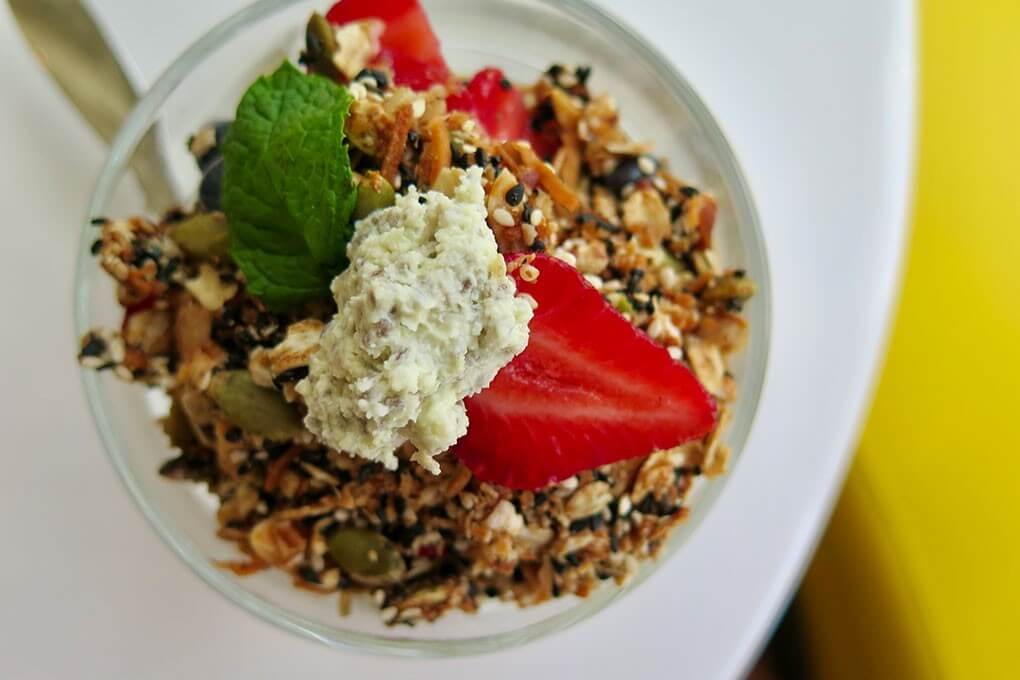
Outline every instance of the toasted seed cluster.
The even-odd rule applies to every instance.
[[[555,65],[523,92],[531,114],[529,141],[493,142],[469,114],[447,111],[441,86],[423,93],[392,85],[391,73],[359,67],[349,87],[355,99],[346,127],[356,173],[378,170],[401,192],[411,185],[444,191],[457,180],[457,168],[483,167],[489,223],[503,252],[549,252],[577,268],[623,316],[691,367],[720,405],[720,427],[702,441],[592,470],[540,491],[516,491],[481,482],[447,453],[437,458],[443,472],[435,477],[409,461],[413,451],[402,449],[394,472],[320,445],[307,431],[293,428],[305,411],[294,385],[305,377],[322,328],[335,310],[319,302],[284,314],[272,312],[245,291],[243,279],[227,256],[194,257],[196,249],[174,241],[173,225],[186,216],[176,211],[157,224],[143,219],[99,220],[94,254],[116,282],[126,317],[120,331],[96,330],[81,339],[80,363],[167,390],[174,405],[161,424],[179,454],[160,468],[167,478],[205,484],[220,500],[217,535],[238,545],[240,557],[220,565],[241,575],[268,568],[288,571],[296,587],[320,593],[338,593],[338,609],[345,614],[355,593],[369,594],[388,625],[431,621],[452,608],[471,612],[487,597],[529,605],[567,595],[586,596],[604,580],[622,584],[634,575],[640,560],[658,555],[672,531],[687,515],[687,497],[698,477],[723,473],[729,451],[721,439],[737,389],[727,360],[746,343],[747,323],[740,311],[755,289],[743,271],[725,268],[712,247],[715,201],[672,175],[648,144],[631,140],[622,130],[612,97],[588,93],[589,69]],[[214,133],[192,140],[202,163],[217,152]],[[258,404],[258,418],[236,413],[238,403]]]

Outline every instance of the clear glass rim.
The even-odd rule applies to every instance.
[[[624,587],[602,587],[567,610],[512,631],[456,640],[393,638],[328,627],[294,614],[258,597],[241,587],[231,575],[218,568],[185,537],[178,534],[148,498],[130,469],[113,428],[95,371],[79,371],[93,418],[110,461],[132,497],[162,540],[203,580],[222,595],[270,624],[337,649],[409,657],[442,657],[478,654],[510,648],[563,630],[595,614],[645,581],[656,569],[672,557],[712,509],[742,455],[755,421],[766,377],[771,335],[771,280],[761,224],[746,181],[730,145],[711,112],[692,87],[667,58],[617,18],[585,0],[535,0],[595,25],[603,32],[636,52],[693,112],[698,130],[721,155],[720,173],[729,190],[738,222],[751,237],[744,256],[757,272],[757,301],[761,311],[758,331],[747,351],[746,370],[741,383],[740,401],[746,401],[752,415],[743,423],[734,423],[727,437],[733,452],[731,471],[701,492],[697,506],[657,560],[645,562],[636,577]],[[111,145],[110,153],[100,173],[83,224],[76,268],[74,298],[76,340],[89,330],[92,291],[86,280],[95,263],[89,251],[93,218],[98,216],[128,166],[129,160],[163,104],[194,68],[226,41],[260,19],[305,0],[259,0],[219,23],[182,53],[155,82],[128,117]]]

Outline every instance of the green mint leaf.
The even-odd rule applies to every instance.
[[[236,240],[231,243],[231,256],[247,277],[247,291],[262,300],[273,310],[284,310],[309,300],[323,297],[328,291],[332,275],[306,253],[297,255],[271,253],[259,248],[250,248],[245,242]]]
[[[231,254],[246,277],[250,291],[272,307],[283,307],[328,294],[329,280],[346,266],[345,247],[354,230],[349,218],[357,199],[343,128],[352,99],[346,89],[322,77],[305,74],[286,61],[272,75],[258,79],[244,95],[238,107],[236,117],[224,143],[223,207],[231,230]]]

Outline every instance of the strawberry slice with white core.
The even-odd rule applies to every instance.
[[[538,279],[528,282],[520,276],[526,266],[513,271],[519,294],[529,294],[538,302],[527,348],[499,372],[489,387],[466,401],[469,429],[452,451],[481,480],[517,489],[536,489],[558,482],[585,470],[669,448],[708,435],[716,425],[716,404],[690,370],[621,316],[574,268],[551,256],[537,255],[531,265],[539,271]],[[511,265],[523,255],[507,255]]]

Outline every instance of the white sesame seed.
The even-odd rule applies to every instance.
[[[577,263],[576,258],[572,253],[561,248],[558,248],[553,254],[556,258],[570,265],[575,268]]]
[[[420,118],[424,115],[426,108],[426,102],[422,99],[419,98],[414,100],[412,104],[412,116],[416,119]]]
[[[681,348],[676,346],[670,346],[666,348],[670,356],[675,360],[680,362],[683,358],[683,352]]]
[[[522,225],[522,233],[524,240],[527,245],[531,245],[537,237],[537,232],[534,226],[530,223],[526,223]]]
[[[393,187],[396,189],[400,189],[401,188],[402,180],[401,176],[398,174],[395,178],[393,183]]]
[[[539,209],[533,209],[530,215],[529,222],[534,226],[539,226],[544,218],[543,212]]]
[[[115,338],[108,343],[108,348],[110,359],[115,363],[119,363],[123,361],[125,357],[125,345],[123,340],[119,338]]]
[[[577,488],[579,484],[579,480],[576,476],[572,476],[560,482],[560,486],[566,490],[571,491]]]
[[[652,181],[656,189],[663,193],[667,193],[668,187],[666,180],[660,176],[655,176]]]
[[[656,170],[655,162],[647,156],[640,156],[637,161],[637,166],[641,172],[647,175],[653,175]]]
[[[380,611],[380,615],[382,619],[385,623],[389,623],[395,620],[399,612],[396,606],[391,606],[385,608]]]
[[[515,219],[506,208],[499,207],[493,211],[492,216],[495,221],[502,226],[507,227],[512,227],[515,223]]]
[[[591,136],[590,129],[588,122],[582,119],[578,124],[578,134],[581,139],[586,141],[590,140]]]
[[[348,87],[349,92],[355,100],[365,99],[368,93],[366,87],[363,83],[355,81],[351,83]]]
[[[462,145],[462,152],[466,154],[472,154],[477,151],[477,147],[471,144],[466,143]]]
[[[369,88],[376,89],[378,88],[378,84],[377,80],[373,77],[369,76],[365,76],[359,81]]]
[[[525,107],[528,109],[532,109],[537,105],[536,99],[534,93],[530,92],[525,92],[523,96]]]
[[[372,593],[373,600],[376,605],[381,607],[385,601],[385,591],[381,589],[377,589]]]
[[[632,503],[630,499],[629,494],[621,498],[618,505],[618,514],[621,516],[625,516],[629,513],[632,508]]]
[[[465,132],[471,132],[475,129],[476,125],[474,120],[468,117],[461,125],[461,130]]]
[[[599,276],[591,274],[585,274],[584,277],[593,287],[600,290],[603,284],[603,280]]]

